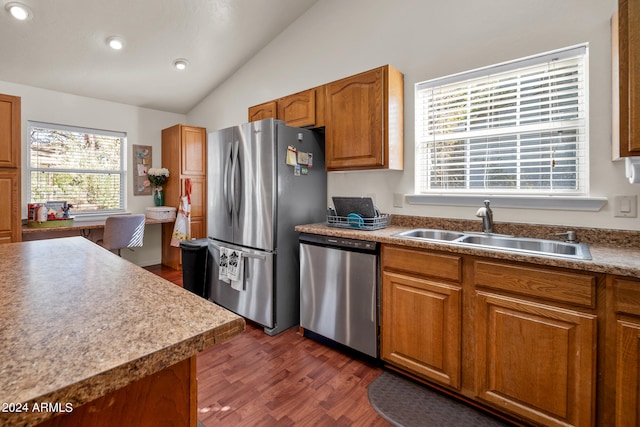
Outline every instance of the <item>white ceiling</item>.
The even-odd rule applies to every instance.
[[[311,7],[317,0],[0,0],[0,80],[73,94],[177,113],[186,113]],[[5,4],[15,1],[26,4],[33,12],[34,17],[26,21],[17,21],[5,11]],[[105,43],[106,38],[115,35],[126,40],[122,51],[112,51]],[[186,71],[178,71],[173,66],[174,59],[187,58],[190,64]]]

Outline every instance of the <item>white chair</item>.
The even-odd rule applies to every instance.
[[[107,217],[104,228],[103,239],[98,241],[97,243],[109,250],[121,256],[120,252],[122,248],[142,247],[143,242],[145,223],[145,215],[141,214],[133,215],[118,215]]]

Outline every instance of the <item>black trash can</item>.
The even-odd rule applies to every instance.
[[[183,285],[184,289],[188,290],[204,298],[207,298],[206,291],[206,274],[208,250],[208,240],[206,238],[202,239],[187,240],[181,241],[180,245],[182,256]]]

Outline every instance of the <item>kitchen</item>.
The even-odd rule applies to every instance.
[[[328,197],[336,195],[372,195],[381,211],[392,214],[475,220],[475,208],[444,205],[416,205],[393,196],[414,193],[414,124],[413,85],[418,82],[582,43],[589,43],[589,167],[589,196],[607,198],[608,202],[598,211],[576,211],[572,209],[495,208],[496,221],[592,228],[640,230],[638,218],[614,217],[612,199],[617,195],[638,196],[638,186],[629,184],[625,177],[624,162],[611,160],[612,107],[611,74],[611,17],[618,7],[616,1],[547,1],[523,4],[510,1],[468,2],[465,8],[447,2],[321,1],[316,3],[212,92],[193,108],[180,112],[165,111],[42,89],[37,85],[25,85],[0,79],[0,93],[22,96],[22,115],[24,119],[125,131],[132,142],[152,145],[156,153],[161,153],[160,131],[179,122],[214,130],[245,122],[248,107],[390,63],[404,74],[404,170],[337,172],[328,173]],[[158,264],[160,260],[160,232],[145,235],[145,248],[124,255],[138,265]],[[128,210],[140,212],[151,203],[149,199],[127,195]]]

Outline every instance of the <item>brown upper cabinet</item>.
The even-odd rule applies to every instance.
[[[320,86],[258,105],[250,107],[248,113],[249,121],[254,121],[271,118],[283,120],[287,125],[297,127],[318,128],[324,126],[324,86]]]
[[[249,121],[271,118],[283,120],[290,126],[317,128],[325,128],[326,152],[326,165],[328,171],[371,169],[391,169],[402,170],[404,157],[403,112],[403,74],[389,65],[378,68],[249,108]]]
[[[254,106],[249,108],[248,113],[248,122],[255,121],[271,118],[277,118],[277,101],[270,101],[265,103]]]
[[[640,156],[640,17],[640,2],[636,0],[618,0],[618,12],[612,17],[612,48],[614,65],[613,84],[614,101],[613,106],[613,129],[614,133],[613,144],[613,159],[632,156]]]
[[[20,120],[21,100],[19,97],[2,94],[0,94],[0,168],[20,168],[21,136],[21,124]]]
[[[327,170],[388,169],[403,170],[403,75],[393,67],[388,65],[330,83],[326,85],[326,120],[325,133]]]
[[[316,89],[309,89],[277,100],[277,118],[283,120],[290,126],[299,127],[316,127]]]
[[[0,94],[0,243],[21,242],[21,180],[20,161],[21,153],[21,97]]]

